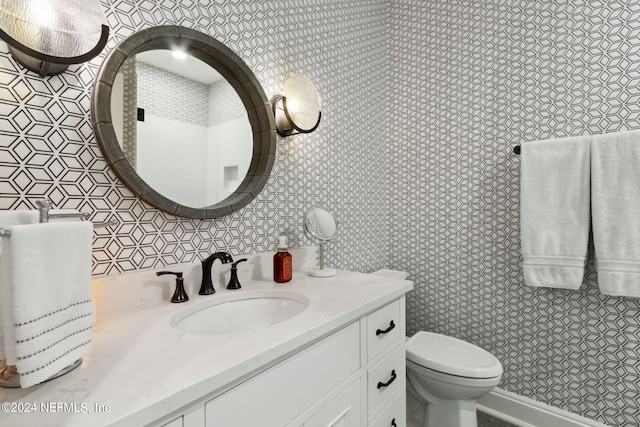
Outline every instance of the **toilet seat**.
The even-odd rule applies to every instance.
[[[426,368],[446,374],[469,378],[492,378],[502,376],[503,370],[500,361],[490,353],[479,347],[467,342],[451,337],[431,332],[419,331],[406,342],[406,351],[407,359]]]

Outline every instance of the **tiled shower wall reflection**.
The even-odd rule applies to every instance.
[[[200,30],[222,41],[246,62],[262,84],[268,97],[280,92],[285,79],[292,73],[303,74],[315,82],[323,101],[323,121],[315,134],[278,140],[277,155],[272,177],[256,200],[236,214],[210,221],[182,219],[157,211],[136,198],[109,170],[100,152],[90,123],[90,102],[93,79],[107,49],[89,65],[73,66],[64,74],[43,79],[15,64],[3,43],[0,49],[0,209],[31,209],[42,196],[48,196],[57,208],[74,208],[91,213],[94,222],[115,218],[121,225],[111,229],[95,230],[93,274],[112,275],[137,269],[197,261],[215,250],[226,250],[236,255],[274,250],[277,235],[287,232],[293,245],[308,244],[301,227],[303,211],[318,204],[334,212],[341,225],[335,242],[330,244],[328,255],[335,266],[368,272],[385,265],[387,179],[380,165],[385,157],[383,135],[385,111],[377,101],[388,75],[384,29],[387,13],[386,1],[350,1],[328,0],[304,2],[241,0],[223,1],[169,0],[164,1],[102,0],[111,34],[108,49],[135,31],[154,25],[176,24]]]
[[[432,330],[469,340],[491,351],[503,362],[505,373],[499,387],[615,426],[640,426],[640,300],[606,297],[599,293],[591,255],[580,291],[534,289],[524,286],[521,270],[519,226],[519,157],[512,153],[512,146],[536,139],[640,129],[640,6],[634,1],[478,1],[470,2],[391,0],[391,115],[389,135],[392,170],[390,199],[391,249],[394,267],[409,271],[417,287],[408,297],[408,333],[421,329]]]

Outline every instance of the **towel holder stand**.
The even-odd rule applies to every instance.
[[[52,205],[51,199],[46,198],[36,201],[39,213],[39,223],[47,223],[50,219],[67,218],[75,218],[88,219],[91,214],[80,212],[76,213],[72,212],[68,213],[54,213],[50,212]],[[94,223],[94,228],[103,228],[118,225],[117,221],[112,219],[112,220],[106,222]],[[2,229],[0,229],[0,237],[10,237],[10,231]]]
[[[36,202],[39,212],[39,223],[47,223],[52,218],[75,218],[88,219],[89,213],[54,213],[50,212],[52,204],[51,200],[45,198]],[[0,388],[20,388],[20,375],[15,365],[6,365],[6,358],[0,361]],[[83,360],[78,358],[75,362],[59,371],[46,380],[47,381],[63,375],[77,368]],[[114,226],[118,224],[116,220],[112,220],[102,223],[94,223],[94,228]],[[12,234],[7,230],[0,229],[0,237],[8,237]]]

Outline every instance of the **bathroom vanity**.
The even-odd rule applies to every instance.
[[[243,289],[231,291],[224,289],[230,268],[217,264],[214,268],[215,295],[200,296],[195,292],[201,276],[199,265],[172,267],[184,272],[190,301],[178,304],[168,303],[174,286],[171,279],[157,278],[153,270],[94,281],[94,298],[98,311],[90,353],[79,368],[62,377],[28,389],[1,389],[0,399],[4,404],[0,417],[0,426],[152,426],[156,427],[267,426],[405,426],[405,295],[413,286],[411,281],[339,270],[333,278],[313,278],[304,273],[304,259],[315,258],[315,252],[300,250],[294,256],[298,263],[291,282],[278,285],[260,272],[269,272],[270,255],[250,257],[238,273]],[[188,314],[219,303],[271,296],[293,298],[306,307],[289,319],[265,327],[247,326],[236,331],[220,329],[195,333],[176,329],[178,322]],[[225,321],[214,321],[217,326]]]

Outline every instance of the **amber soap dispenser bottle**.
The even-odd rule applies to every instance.
[[[274,269],[274,282],[281,283],[289,282],[292,278],[292,257],[288,250],[288,238],[284,235],[280,235],[278,239],[277,251],[274,255],[273,261]]]

